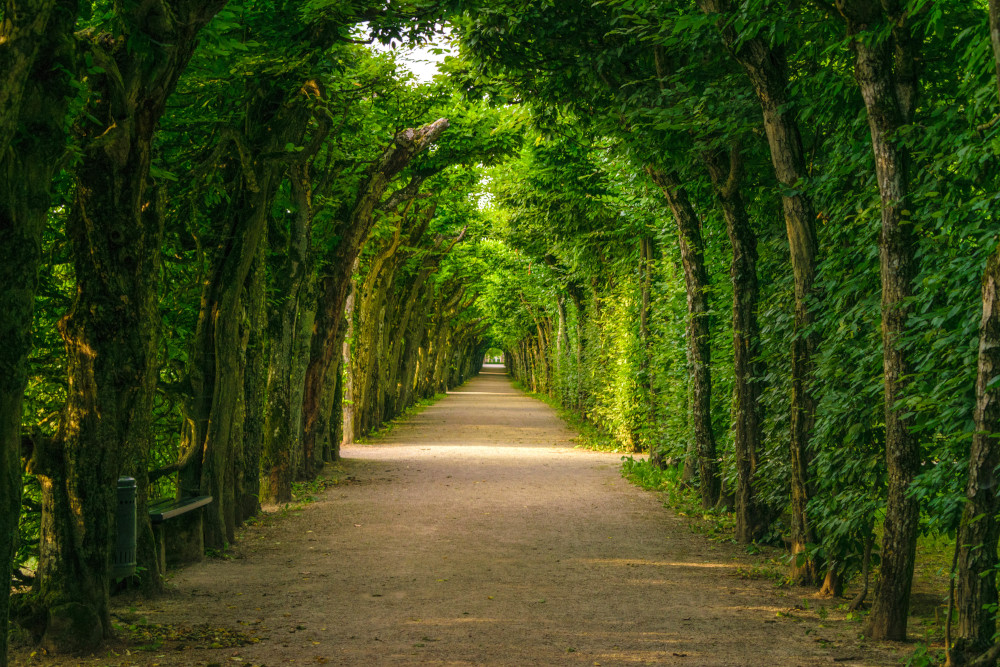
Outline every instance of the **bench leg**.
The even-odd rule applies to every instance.
[[[153,524],[154,547],[158,570],[161,577],[165,575],[166,571],[166,558],[164,524]]]

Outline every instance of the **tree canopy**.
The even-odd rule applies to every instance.
[[[137,585],[152,595],[162,586],[163,564],[147,511],[155,499],[212,496],[190,549],[223,549],[261,506],[289,501],[294,481],[312,479],[348,443],[478,372],[487,350],[498,349],[523,388],[550,397],[697,493],[704,508],[733,513],[737,541],[787,544],[790,577],[833,596],[860,579],[855,608],[872,599],[864,633],[878,639],[905,639],[918,536],[933,533],[955,538],[953,663],[1000,658],[996,635],[1000,443],[997,219],[1000,200],[1000,0],[826,0],[778,5],[758,0],[673,1],[393,0],[78,2],[71,0],[9,0],[0,10],[0,497],[0,557],[14,578],[0,600],[0,628],[13,618],[49,651],[88,650],[110,636],[116,480],[125,475],[137,480]],[[432,81],[420,81],[402,67],[393,46],[424,44],[444,31],[453,48]]]

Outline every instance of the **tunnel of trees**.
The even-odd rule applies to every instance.
[[[703,506],[734,512],[737,541],[787,544],[791,577],[833,596],[862,579],[870,638],[905,639],[917,537],[954,534],[952,664],[997,662],[1000,423],[1000,226],[1000,0],[643,1],[312,0],[301,3],[248,0],[7,0],[0,10],[0,553],[9,585],[0,598],[0,629],[16,621],[49,651],[88,650],[109,636],[117,478],[131,475],[138,488],[138,586],[151,595],[163,585],[146,508],[153,498],[212,495],[196,545],[221,550],[263,505],[287,502],[295,480],[311,480],[347,443],[476,373],[489,350],[527,390],[545,394],[698,491]],[[419,82],[400,65],[390,45],[424,43],[445,29],[454,49],[431,82]],[[0,633],[0,664],[6,664],[6,631]]]

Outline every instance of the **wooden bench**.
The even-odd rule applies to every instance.
[[[204,552],[203,525],[201,508],[213,502],[213,496],[198,496],[179,500],[168,498],[153,501],[147,509],[153,528],[157,559],[161,575],[168,565],[172,566],[201,560]]]

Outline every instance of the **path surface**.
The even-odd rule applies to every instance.
[[[267,664],[333,664],[558,665],[562,664],[793,665],[876,664],[875,658],[843,639],[858,626],[844,622],[827,627],[794,606],[805,594],[780,589],[770,580],[741,578],[731,549],[692,532],[686,521],[665,510],[656,495],[628,485],[619,475],[620,456],[573,449],[572,434],[545,404],[518,393],[499,368],[488,371],[373,443],[344,448],[345,465],[355,480],[335,486],[299,512],[248,531],[234,560],[211,560],[182,570],[171,579],[172,594],[121,612],[153,623],[208,624],[262,638],[257,644],[208,650],[199,641],[175,642],[141,656],[137,664]]]

